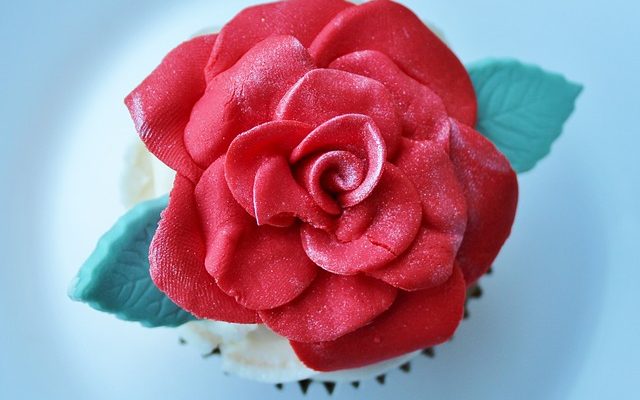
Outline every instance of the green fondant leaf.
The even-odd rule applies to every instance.
[[[573,111],[575,101],[582,89],[581,85],[569,81],[559,74],[547,72],[536,66],[524,64],[515,60],[490,59],[473,64],[467,68],[477,95],[478,105],[478,120],[477,129],[497,146],[508,158],[516,172],[524,172],[530,170],[541,159],[549,153],[551,145],[560,134],[564,123]]]
[[[150,243],[157,227],[161,212],[167,205],[167,196],[139,204],[119,219],[116,223],[99,241],[95,250],[81,268],[68,293],[72,299],[84,302],[96,309],[114,314],[119,318],[131,321],[137,321],[148,327],[169,326],[174,327],[195,319],[192,315],[181,309],[154,285],[149,274],[148,254]]]

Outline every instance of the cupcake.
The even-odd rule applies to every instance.
[[[517,173],[527,171],[547,154],[571,112],[582,87],[536,66],[509,59],[489,59],[465,67],[447,45],[410,10],[396,2],[381,0],[356,5],[342,0],[289,0],[246,8],[216,33],[194,37],[171,51],[154,71],[124,99],[142,143],[129,154],[123,196],[134,207],[105,234],[71,286],[70,297],[148,327],[176,327],[176,336],[206,355],[221,356],[223,369],[246,378],[278,384],[299,381],[304,391],[311,381],[322,381],[330,393],[336,383],[376,378],[383,383],[386,371],[399,367],[407,371],[411,359],[450,339],[463,319],[468,298],[479,295],[478,280],[487,273],[511,231],[518,199]]]

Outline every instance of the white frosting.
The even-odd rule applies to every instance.
[[[263,325],[230,323],[204,320],[187,323],[179,328],[179,334],[201,354],[207,354],[217,347],[220,351],[223,371],[253,380],[272,383],[281,383],[310,378],[315,380],[352,381],[372,378],[401,365],[418,355],[419,351],[407,354],[390,360],[360,368],[323,373],[307,368],[296,356],[287,339],[273,332]],[[175,173],[151,155],[140,141],[131,146],[125,158],[125,167],[122,179],[122,202],[129,207],[142,201],[161,196],[171,190]]]
[[[288,382],[311,378],[315,380],[346,381],[352,381],[373,378],[408,361],[420,353],[419,351],[365,367],[326,373],[321,373],[308,368],[297,358],[287,339],[276,334],[263,325],[252,324],[248,325],[211,321],[194,321],[180,327],[180,333],[187,343],[203,355],[210,353],[212,349],[219,348],[222,361],[222,370],[246,378],[258,381],[272,383]]]

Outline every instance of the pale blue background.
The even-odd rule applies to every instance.
[[[487,295],[472,307],[472,318],[464,324],[454,342],[440,351],[435,363],[420,359],[409,376],[393,372],[385,388],[366,383],[360,393],[339,386],[335,398],[346,398],[354,393],[377,398],[480,399],[568,399],[637,398],[640,325],[639,194],[640,36],[640,6],[630,0],[586,1],[431,0],[406,2],[422,17],[442,28],[453,47],[465,63],[489,56],[513,56],[561,72],[586,86],[576,113],[547,161],[521,179],[522,198],[514,234],[498,262],[498,272],[486,281]],[[48,200],[66,185],[55,172],[71,139],[61,127],[81,108],[84,97],[122,45],[140,32],[161,32],[164,28],[154,25],[193,2],[145,1],[44,1],[6,2],[0,3],[0,183],[0,255],[0,399],[215,398],[294,398],[293,386],[281,394],[269,387],[202,372],[201,365],[188,350],[174,349],[172,332],[156,331],[152,334],[66,301],[62,283],[72,266],[57,266],[45,249],[54,241],[76,242],[80,251],[70,259],[83,259],[93,237],[52,238],[44,227],[54,218]],[[212,1],[193,9],[220,8],[211,18],[212,23],[221,22],[250,1],[218,6]],[[181,39],[171,34],[161,38],[161,48],[150,50],[157,59]],[[94,216],[101,230],[116,215]],[[70,329],[78,331],[77,345],[60,334]],[[309,398],[325,398],[321,387],[314,387]],[[60,326],[61,321],[77,320],[77,326]],[[95,360],[87,364],[77,364],[82,357]],[[64,279],[49,281],[59,271]],[[64,216],[74,223],[76,215]]]

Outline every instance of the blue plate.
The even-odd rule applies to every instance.
[[[390,372],[383,387],[374,381],[364,383],[357,392],[350,385],[337,386],[334,399],[349,398],[358,392],[363,398],[480,399],[571,399],[632,398],[637,392],[640,326],[639,209],[640,183],[638,126],[640,75],[638,7],[625,0],[603,2],[555,1],[521,2],[493,0],[479,1],[404,1],[428,22],[435,22],[459,56],[468,63],[488,56],[513,56],[562,73],[586,86],[575,113],[549,156],[531,172],[521,176],[521,199],[513,234],[496,263],[493,274],[481,280],[486,295],[470,306],[471,318],[464,322],[453,341],[438,348],[435,359],[417,359],[410,373]],[[178,344],[176,333],[169,329],[146,329],[97,312],[67,299],[66,286],[99,237],[124,212],[119,200],[119,179],[124,151],[136,138],[122,98],[156,65],[167,51],[202,28],[220,26],[241,8],[253,2],[165,1],[51,2],[34,0],[0,5],[2,146],[0,159],[2,178],[2,264],[0,271],[0,399],[256,398],[279,399],[296,396],[299,388],[288,384],[281,393],[271,387],[221,375],[218,360],[203,360]],[[322,386],[311,386],[307,399],[327,398]]]

